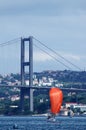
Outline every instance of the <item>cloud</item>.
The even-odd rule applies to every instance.
[[[47,54],[40,51],[38,52],[34,52],[33,54],[35,55],[33,57],[35,62],[45,62],[53,60],[52,59],[52,57],[51,57]]]
[[[73,60],[77,61],[81,61],[79,60],[81,59],[79,55],[69,54],[64,54],[64,57],[68,59],[69,59],[69,61]]]
[[[8,0],[2,0],[4,1],[0,1],[0,14],[9,15],[9,14],[16,15],[14,14],[19,15],[24,14],[28,13],[26,14],[37,15],[35,16],[39,15],[42,16],[44,15],[49,16],[47,15],[51,16],[53,15],[55,16],[67,14],[67,15],[74,14],[81,10],[81,11],[84,10],[82,11],[86,10],[85,4],[86,6],[86,1],[84,0],[80,1],[82,0],[75,0],[77,1],[73,0],[72,1],[66,0],[46,0],[48,1],[44,0],[43,1],[37,0],[34,1],[30,0],[14,0],[16,1]]]
[[[64,59],[69,59],[69,61],[74,61],[75,60],[75,61],[80,61],[81,57],[79,55],[69,54],[68,53],[63,53],[61,52],[59,53],[59,55],[53,54],[52,52],[48,52],[50,55],[49,55],[43,52],[40,51],[39,52],[34,52],[33,54],[35,55],[33,57],[34,57],[34,61],[36,61],[36,62],[47,62],[49,60],[49,61],[53,61],[54,60],[57,59],[57,60],[63,60],[63,58],[61,58],[61,57],[64,57]],[[62,56],[60,57],[60,56]],[[54,59],[54,58],[56,58]],[[61,54],[61,55],[60,54]],[[60,56],[59,55],[60,55]]]
[[[55,68],[59,67],[59,69],[69,69],[70,68],[71,69],[78,70],[78,68],[83,68],[84,65],[85,67],[85,63],[82,61],[84,61],[83,58],[86,59],[86,57],[84,57],[80,55],[81,56],[73,54],[63,53],[63,56],[61,52],[61,55],[63,57],[65,58],[62,58],[58,56],[57,55],[52,53],[52,55],[50,51],[50,54],[53,56],[51,57],[48,55],[44,53],[40,52],[35,52],[34,57],[34,64],[36,64],[36,66],[41,66],[42,64],[42,67],[45,66],[44,68],[48,67],[48,69],[52,68],[56,69]],[[48,63],[49,65],[50,66],[47,65]]]

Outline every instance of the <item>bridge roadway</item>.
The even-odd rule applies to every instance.
[[[20,85],[6,85],[0,84],[0,87],[11,87],[9,88],[14,87],[20,88],[31,89],[49,89],[53,87],[47,87],[49,86],[43,87],[38,87],[36,86],[30,87],[27,85],[22,85],[24,86]],[[63,91],[70,92],[86,92],[86,89],[82,89],[72,88],[59,88]]]

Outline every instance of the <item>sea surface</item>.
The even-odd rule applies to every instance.
[[[73,118],[67,117],[56,117],[56,121],[54,122],[49,122],[45,116],[28,116],[24,117],[26,116],[22,117],[7,116],[5,117],[6,116],[1,116],[0,119],[0,130],[86,130],[86,117],[71,117]]]

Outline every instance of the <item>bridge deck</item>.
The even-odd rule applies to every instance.
[[[49,86],[44,87],[40,87],[36,86],[31,87],[27,85],[22,85],[24,86],[20,85],[6,85],[0,84],[0,87],[15,87],[19,88],[32,89],[49,89],[53,87],[47,87]],[[86,89],[82,89],[72,88],[59,88],[63,91],[70,92],[86,92]]]

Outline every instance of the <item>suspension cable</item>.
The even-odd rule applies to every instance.
[[[20,40],[20,37],[13,39],[9,41],[2,43],[0,43],[0,47],[12,44]]]
[[[36,45],[34,43],[33,45],[38,48],[45,53],[51,57],[56,61],[63,65],[64,66],[69,69],[72,69],[70,67],[66,65],[55,57],[50,54]]]
[[[63,59],[70,64],[81,71],[82,69],[68,60],[62,56],[58,53],[56,52],[52,49],[46,46],[45,44],[34,37],[32,37],[42,45],[51,51],[58,56]]]

